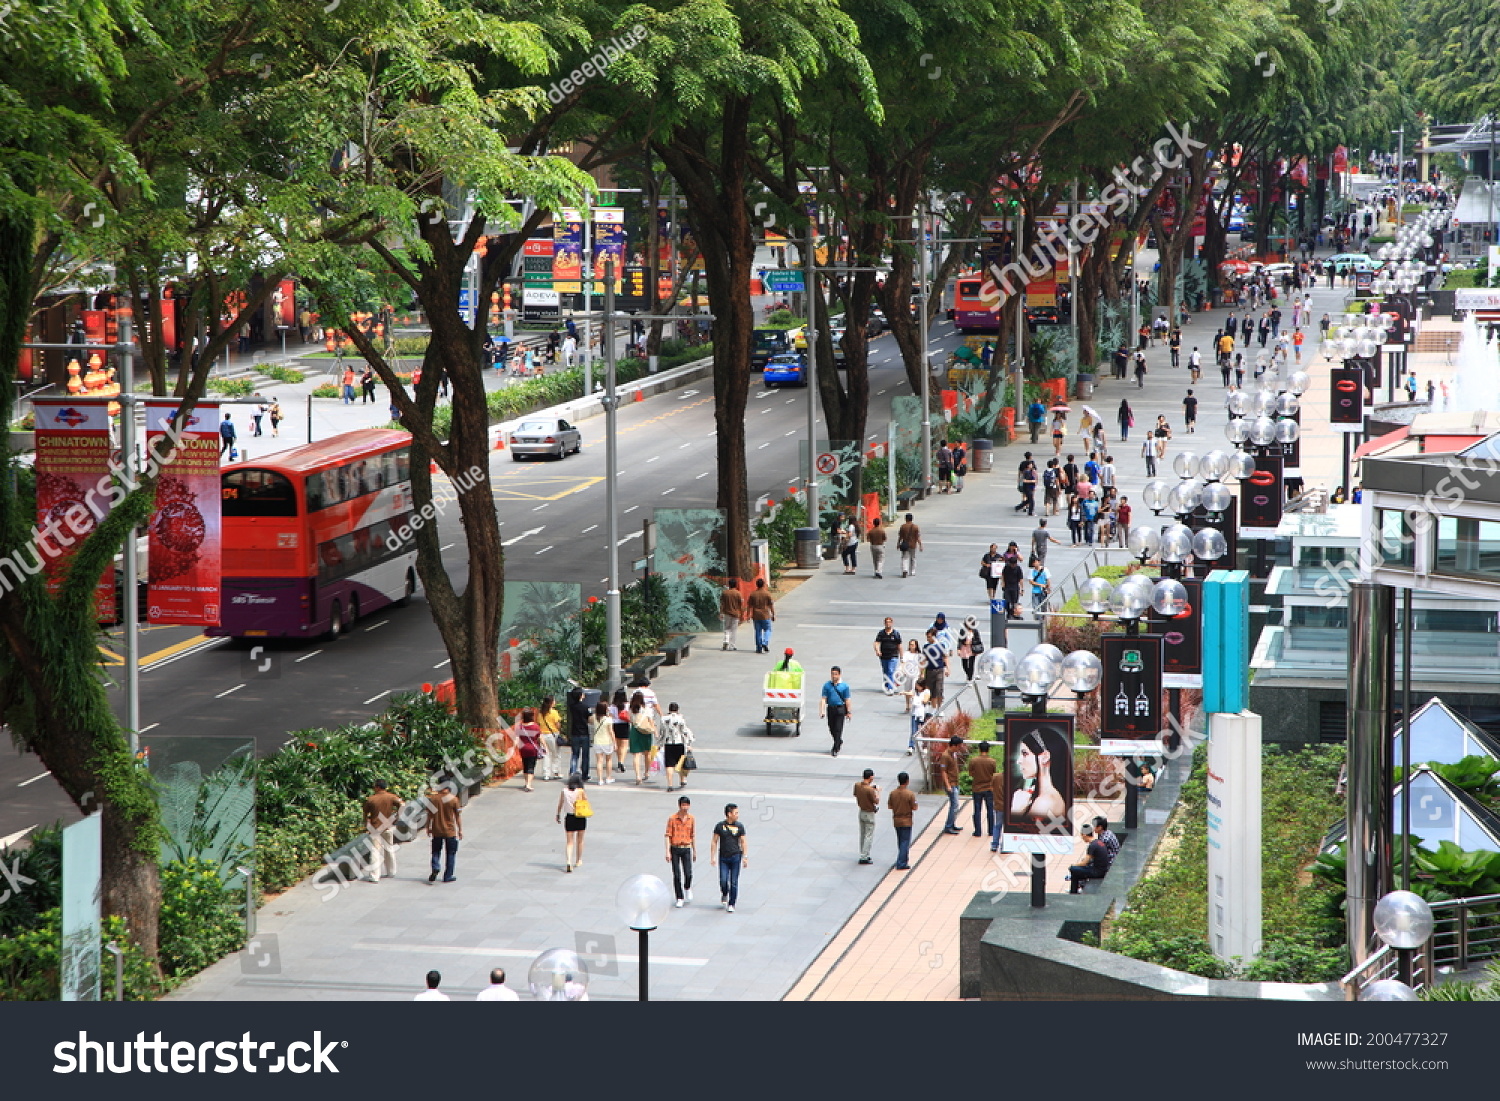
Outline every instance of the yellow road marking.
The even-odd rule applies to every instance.
[[[145,669],[154,664],[193,648],[214,641],[202,635],[196,635],[142,657],[139,662],[140,669]],[[98,648],[103,656],[102,664],[108,666],[123,666],[124,660],[123,655],[101,644]],[[176,625],[156,625],[157,628]]]

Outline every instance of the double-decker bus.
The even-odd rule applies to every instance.
[[[981,289],[986,280],[982,273],[971,273],[958,276],[950,285],[952,298],[948,316],[960,333],[999,333],[999,314],[989,309],[989,300],[981,296]]]
[[[207,634],[234,637],[338,637],[361,616],[393,602],[404,603],[416,590],[409,433],[371,428],[345,433],[258,461],[229,464],[221,473],[223,545],[221,623]]]

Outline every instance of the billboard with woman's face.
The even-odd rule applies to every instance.
[[[1007,851],[1071,851],[1073,795],[1073,720],[1071,716],[1036,717],[1019,713],[1005,716],[1005,782],[1002,807],[1004,843]]]

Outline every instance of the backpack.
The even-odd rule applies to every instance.
[[[587,818],[592,817],[594,812],[584,789],[579,788],[573,804],[572,815],[579,818]]]
[[[1093,521],[1097,519],[1099,510],[1098,503],[1091,497],[1084,500],[1081,507],[1082,513],[1082,518],[1086,521]]]
[[[1049,489],[1056,489],[1058,484],[1058,470],[1054,467],[1049,467],[1044,471],[1043,478],[1045,487]]]

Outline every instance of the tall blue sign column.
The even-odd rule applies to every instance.
[[[1207,821],[1208,835],[1208,932],[1210,946],[1217,957],[1251,959],[1260,954],[1262,937],[1261,828],[1261,717],[1248,710],[1249,573],[1237,570],[1212,572],[1203,582],[1203,706],[1208,715]]]

